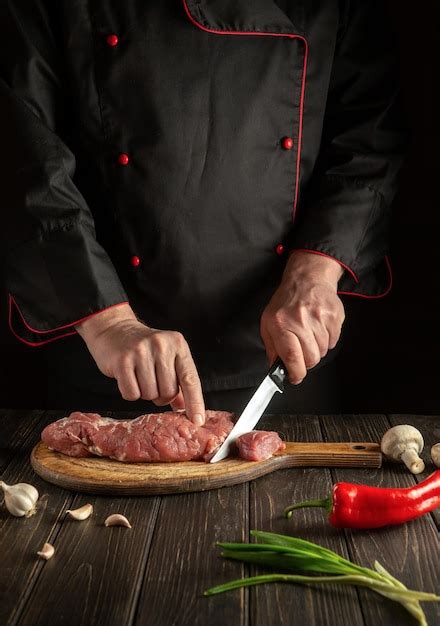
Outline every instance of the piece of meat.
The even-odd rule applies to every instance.
[[[48,425],[42,432],[42,440],[49,448],[73,457],[102,456],[125,462],[170,462],[196,460],[201,461],[209,461],[232,429],[234,415],[228,412],[206,410],[206,423],[200,427],[193,424],[183,411],[146,414],[130,420],[120,420],[103,417],[95,413],[74,412],[69,416]],[[243,450],[243,458],[250,460],[261,460],[280,448],[279,436],[275,446],[274,434],[263,431],[253,431],[250,435],[254,435],[252,444],[246,439],[247,435],[242,436],[243,443],[239,445],[239,451]]]
[[[147,414],[131,420],[120,420],[102,417],[99,414],[76,412],[49,425],[42,432],[42,440],[50,448],[70,456],[81,457],[94,455],[107,457],[126,462],[169,462],[193,460],[209,460],[224,440],[233,426],[233,413],[207,410],[205,426],[200,427],[195,425],[188,419],[183,411]]]
[[[237,438],[236,443],[240,457],[249,461],[260,461],[268,459],[276,452],[285,449],[286,445],[281,439],[277,432],[269,431],[251,431]]]

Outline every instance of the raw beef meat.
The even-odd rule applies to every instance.
[[[281,439],[277,432],[269,431],[252,431],[239,437],[236,441],[240,457],[249,461],[260,461],[268,459],[276,452],[285,449],[285,444]]]
[[[206,413],[206,422],[202,427],[196,426],[187,418],[184,411],[146,414],[131,420],[120,420],[102,417],[99,414],[76,412],[49,425],[42,431],[42,440],[50,448],[70,456],[79,457],[97,456],[108,457],[125,462],[170,462],[194,460],[209,461],[233,427],[234,414],[223,411],[208,411]],[[268,457],[284,445],[276,433],[268,433],[264,431],[254,431],[240,437],[237,443],[241,455],[248,460],[261,460]]]

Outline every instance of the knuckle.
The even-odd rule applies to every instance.
[[[271,327],[272,325],[275,330],[280,330],[285,328],[286,324],[286,316],[283,310],[277,310],[272,316],[270,322],[271,320]]]
[[[146,345],[144,340],[137,340],[134,344],[132,349],[136,356],[141,356],[141,357],[145,356],[146,352]]]
[[[321,357],[319,356],[320,357],[315,357],[311,358],[306,361],[306,367],[310,369],[311,368],[315,367],[320,361]]]
[[[132,370],[133,366],[131,358],[131,352],[128,350],[124,350],[119,356],[117,363],[117,369],[123,372],[127,372]]]
[[[144,400],[150,401],[154,401],[158,396],[158,393],[152,390],[146,390],[142,392],[141,397]]]
[[[299,323],[304,324],[309,314],[309,307],[305,304],[303,303],[298,305],[295,309],[293,313],[293,318],[299,322]]]
[[[288,347],[283,353],[283,355],[284,359],[290,362],[296,362],[299,360],[300,352],[300,348]]]
[[[121,394],[123,398],[124,399],[128,401],[134,401],[139,399],[140,398],[140,394],[134,390],[124,390]]]
[[[289,380],[291,384],[298,384],[303,380],[306,375],[306,370],[301,368],[290,373]]]
[[[345,311],[343,306],[342,303],[339,303],[338,306],[327,309],[326,313],[328,318],[333,322],[341,325],[345,318]]]
[[[194,372],[189,371],[185,372],[184,372],[181,378],[181,384],[186,387],[196,387],[198,384],[198,378],[196,373]]]
[[[164,333],[158,332],[152,335],[150,339],[151,343],[152,346],[155,351],[156,352],[161,354],[165,352],[166,350],[167,341],[165,336]]]
[[[339,340],[340,336],[339,334],[333,337],[329,343],[329,348],[331,349],[335,348]]]
[[[338,309],[334,308],[330,308],[325,311],[326,316],[332,321],[334,322],[340,319],[340,312]]]
[[[177,386],[167,385],[162,388],[161,386],[161,392],[160,397],[169,401],[170,401],[175,398],[178,393],[178,389]]]
[[[174,343],[177,347],[180,350],[184,350],[188,348],[187,343],[183,335],[183,334],[178,331],[171,331],[172,333],[172,338]]]

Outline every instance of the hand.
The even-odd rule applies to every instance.
[[[171,405],[173,409],[186,408],[187,415],[196,425],[202,425],[205,421],[205,409],[200,380],[187,343],[179,332],[155,330],[138,321],[129,304],[122,304],[101,312],[74,327],[84,340],[99,369],[104,375],[116,379],[121,394],[124,399],[133,401],[140,398],[153,401],[158,406]]]
[[[294,251],[289,258],[281,283],[262,315],[260,329],[270,364],[279,356],[288,370],[289,379],[292,384],[299,384],[307,374],[307,370],[317,365],[330,349],[335,347],[339,339],[345,315],[343,304],[337,294],[337,283],[343,272],[342,267],[333,259],[306,252]]]

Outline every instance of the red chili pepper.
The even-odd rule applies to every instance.
[[[440,469],[415,486],[407,488],[386,488],[372,487],[365,485],[341,482],[335,484],[329,497],[321,500],[311,500],[292,505],[286,508],[284,513],[286,517],[291,517],[293,510],[305,507],[325,507],[329,514],[329,521],[333,526],[341,528],[349,528],[366,529],[404,523],[421,516],[440,506]]]

